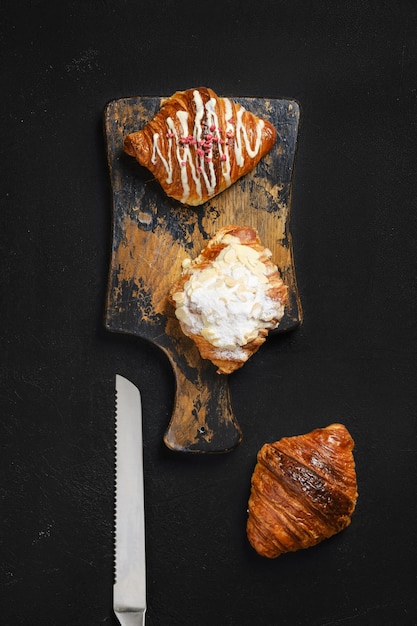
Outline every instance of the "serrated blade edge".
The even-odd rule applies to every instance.
[[[140,393],[136,386],[125,378],[117,374],[115,383],[116,389],[116,459],[115,498],[115,582],[113,590],[113,605],[115,613],[136,612],[144,612],[146,608],[146,572],[145,549],[145,528],[143,460],[142,418]]]

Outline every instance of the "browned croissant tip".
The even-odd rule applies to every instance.
[[[124,138],[123,146],[125,154],[126,153],[130,156],[135,157],[135,150],[133,144],[133,135],[129,135]]]
[[[311,547],[341,531],[349,525],[358,497],[355,467],[353,455],[354,441],[345,426],[338,422],[323,428],[318,428],[305,435],[284,438],[271,444],[264,444],[258,452],[256,465],[251,480],[251,491],[248,508],[247,535],[252,546],[262,557],[275,558],[283,553]]]

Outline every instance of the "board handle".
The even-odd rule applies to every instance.
[[[176,390],[173,411],[170,422],[164,435],[164,443],[169,449],[180,452],[213,453],[223,453],[231,451],[241,442],[242,436],[241,430],[233,414],[228,376],[217,373],[216,369],[211,362],[198,358],[195,363],[191,365],[182,354],[178,354],[175,350],[164,348],[173,368],[176,384]]]

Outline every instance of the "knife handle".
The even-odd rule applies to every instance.
[[[228,376],[219,374],[211,362],[197,357],[193,359],[187,358],[172,348],[164,348],[174,370],[176,382],[176,390],[173,411],[170,422],[164,436],[165,445],[172,450],[183,452],[212,453],[220,453],[232,451],[240,442],[243,437],[240,428],[233,414],[230,395]]]

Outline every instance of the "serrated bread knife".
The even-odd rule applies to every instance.
[[[116,466],[115,541],[115,582],[113,590],[113,608],[121,626],[145,626],[146,599],[145,527],[143,467],[142,418],[140,393],[134,384],[117,373],[116,378]]]

